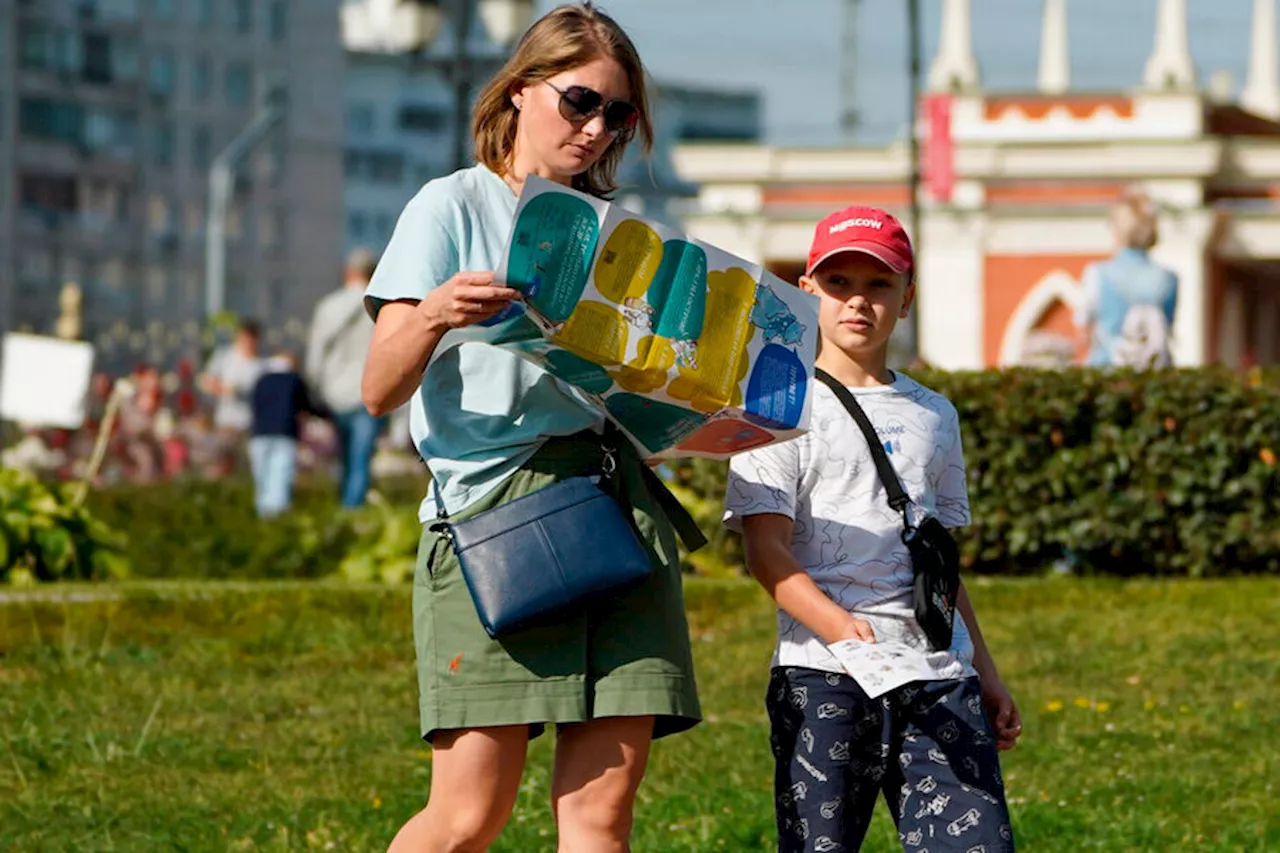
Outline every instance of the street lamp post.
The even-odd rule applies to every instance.
[[[412,55],[415,67],[433,70],[441,74],[451,87],[453,120],[452,165],[456,170],[468,164],[468,119],[472,89],[476,82],[491,75],[506,60],[503,54],[472,54],[470,40],[478,18],[490,39],[505,50],[531,23],[534,11],[534,0],[366,0],[362,3],[347,3],[342,9],[344,38],[348,47],[358,51]],[[447,17],[453,37],[452,52],[440,55],[427,54],[427,50],[439,34]]]
[[[534,12],[534,0],[440,0],[422,5],[435,8],[437,15],[448,13],[453,35],[452,54],[431,57],[424,52],[430,41],[423,43],[414,60],[421,67],[437,70],[452,87],[453,111],[452,165],[455,170],[465,168],[469,162],[469,117],[472,90],[477,81],[492,76],[505,60],[505,49],[528,27]],[[504,49],[504,54],[471,54],[470,37],[475,28],[477,15],[491,40]],[[438,34],[438,24],[432,35]]]
[[[283,118],[286,107],[283,92],[278,86],[271,86],[250,123],[213,159],[208,176],[208,192],[205,235],[205,321],[213,321],[225,309],[226,251],[225,231],[227,210],[231,200],[235,168],[253,149],[262,138]]]
[[[919,0],[908,0],[907,7],[909,70],[909,95],[910,101],[908,115],[909,177],[909,209],[910,235],[913,245],[913,253],[918,262],[921,257],[922,225],[920,198],[922,180],[917,116],[920,108],[921,74],[921,46],[920,7]],[[909,356],[913,359],[919,354],[919,335],[918,306],[909,315],[907,322]],[[920,275],[916,271],[917,283]]]

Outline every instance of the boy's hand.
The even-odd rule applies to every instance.
[[[865,620],[854,617],[850,617],[849,623],[841,633],[837,640],[853,639],[868,643],[875,643],[876,641],[871,625]]]
[[[980,684],[985,707],[996,736],[998,750],[1004,751],[1014,748],[1022,730],[1022,726],[1019,711],[1008,689],[998,677],[980,678]]]

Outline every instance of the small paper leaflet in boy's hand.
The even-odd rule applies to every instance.
[[[868,643],[853,639],[845,639],[827,647],[850,676],[854,678],[870,698],[876,698],[904,684],[917,680],[929,680],[936,677],[936,673],[929,669],[916,651],[906,644],[897,642],[884,642]]]

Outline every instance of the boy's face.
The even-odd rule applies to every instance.
[[[823,340],[851,356],[872,355],[886,348],[897,321],[907,316],[914,296],[914,286],[909,279],[909,273],[896,273],[875,257],[862,252],[846,251],[833,256],[816,268],[811,275],[800,278],[801,288],[820,297],[819,324]]]

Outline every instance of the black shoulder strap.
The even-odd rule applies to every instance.
[[[815,368],[815,377],[831,390],[857,424],[867,441],[878,474],[885,488],[889,505],[896,511],[905,515],[905,509],[911,501],[893,467],[872,425],[855,397],[840,383],[820,368]]]

